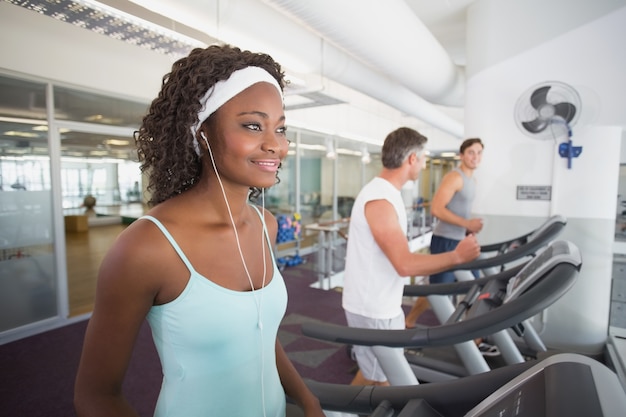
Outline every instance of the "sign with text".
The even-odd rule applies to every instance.
[[[517,200],[551,200],[551,186],[533,186],[528,185],[524,186],[517,186]]]

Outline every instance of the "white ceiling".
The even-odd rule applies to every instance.
[[[347,100],[344,95],[335,97],[357,107],[373,106],[368,101],[378,101],[397,113],[387,118],[393,126],[402,123],[428,131],[428,137],[438,136],[438,143],[452,143],[452,149],[457,148],[456,141],[463,136],[463,109],[465,50],[465,19],[467,7],[475,0],[428,1],[424,0],[343,0],[339,2],[328,0],[309,2],[269,0],[130,0],[155,15],[168,19],[172,28],[180,32],[182,26],[217,40],[238,45],[245,49],[259,50],[272,54],[292,75],[299,76],[304,72],[295,68],[304,61],[306,81],[320,79],[319,68],[323,67],[325,79],[358,93]],[[384,137],[389,128],[388,122],[382,129],[373,133],[376,138]],[[100,0],[114,8],[121,0]],[[317,120],[329,120],[326,116],[316,113]],[[407,15],[405,10],[412,10],[415,16]],[[332,91],[325,84],[325,93]],[[372,45],[374,39],[379,46]]]
[[[465,51],[466,9],[476,0],[405,0],[410,7],[446,50],[454,62],[458,65],[465,66]]]
[[[354,48],[340,44],[343,39],[308,33],[301,21],[293,27],[294,17],[288,13],[271,8],[280,6],[280,0],[83,0],[49,2],[37,0],[23,2],[7,0],[17,5],[134,44],[177,56],[186,55],[189,47],[221,41],[236,44],[245,49],[266,51],[277,58],[293,77],[295,72],[279,57],[280,47],[274,48],[279,44],[297,58],[306,55],[324,40],[332,49],[331,42],[338,40],[337,51],[345,54],[338,57],[364,67],[358,71],[344,76],[348,81],[356,80],[371,89],[365,91],[354,85],[343,85],[340,80],[326,80],[322,89],[317,84],[322,77],[313,70],[305,80],[314,80],[308,91],[288,96],[286,102],[288,110],[306,108],[296,115],[305,119],[319,132],[338,132],[324,127],[332,117],[348,119],[353,126],[367,126],[364,130],[371,140],[361,135],[348,135],[356,132],[342,131],[340,136],[357,140],[363,139],[377,150],[389,128],[404,124],[426,130],[438,127],[433,121],[415,116],[423,114],[413,109],[422,101],[427,113],[434,113],[434,119],[443,119],[443,124],[454,124],[453,129],[462,130],[463,107],[436,106],[405,88],[390,75],[381,70],[378,51],[386,53],[385,60],[395,66],[397,60],[421,54],[425,43],[414,37],[412,32],[399,29],[414,23],[420,27],[422,22],[409,19],[406,25],[397,24],[399,5],[402,11],[413,10],[426,27],[434,34],[448,53],[450,66],[463,65],[465,61],[465,11],[472,0],[427,1],[407,0],[389,0],[382,3],[378,0],[315,0],[312,10],[318,13],[336,13],[340,5],[344,12],[358,16],[362,26],[355,25],[349,41]],[[143,30],[142,26],[128,27],[123,14],[133,15],[147,22],[188,36],[186,43],[180,44],[168,35],[157,35],[160,31]],[[362,40],[365,30],[378,20],[380,24],[375,25],[381,33],[393,32],[395,39],[384,38],[385,48],[367,50],[368,42]],[[277,42],[267,42],[263,45],[238,43],[237,34],[269,36],[276,35]],[[361,62],[355,54],[357,48],[375,56],[379,61]],[[394,103],[386,101],[386,96],[397,97],[397,90],[405,96],[404,107],[396,107]],[[378,126],[379,130],[371,129],[372,120],[380,116],[380,120],[387,120],[386,127]],[[299,40],[309,38],[314,37],[313,47],[300,47]],[[346,106],[359,109],[353,114],[365,116],[362,121],[345,111]],[[431,60],[418,60],[419,68],[432,66]],[[319,56],[308,61],[314,67],[326,57]],[[411,75],[412,79],[430,80],[430,76]],[[389,11],[386,19],[379,19],[381,11]],[[378,87],[378,79],[392,87]],[[334,28],[351,26],[341,21]],[[414,39],[413,43],[405,44],[404,39]],[[341,107],[345,110],[340,115],[337,109]],[[295,122],[290,114],[292,125],[298,127]],[[354,12],[356,5],[364,7]],[[389,109],[396,113],[388,117]],[[431,139],[434,133],[426,132]],[[295,6],[305,5],[296,1]],[[453,146],[444,150],[455,149],[457,145]],[[410,54],[411,47],[416,53]]]
[[[415,127],[429,137],[429,148],[434,152],[455,150],[464,133],[464,108],[466,49],[466,18],[469,6],[480,6],[476,0],[147,0],[29,0],[5,0],[11,3],[140,47],[146,47],[175,59],[186,54],[191,47],[224,41],[247,49],[268,52],[284,66],[290,81],[302,75],[306,90],[287,90],[286,106],[291,127],[314,131],[321,135],[333,135],[378,149],[388,131],[400,125]],[[576,24],[584,23],[585,14],[574,19]],[[601,0],[607,3],[623,4],[624,0]],[[142,22],[126,20],[128,15],[137,16]],[[546,4],[560,3],[568,0],[553,0]],[[474,52],[470,65],[476,66]]]

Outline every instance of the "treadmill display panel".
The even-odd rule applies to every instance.
[[[597,388],[592,371],[588,365],[574,362],[563,362],[549,365],[539,371],[524,378],[511,381],[502,388],[502,392],[493,394],[472,410],[465,417],[578,417],[603,416],[602,407],[597,394]]]
[[[543,278],[553,267],[562,262],[568,262],[577,266],[581,264],[580,255],[577,248],[569,242],[565,241],[557,241],[552,243],[541,252],[533,259],[514,277],[509,282],[507,288],[507,294],[503,302],[507,302],[516,298],[539,280]]]

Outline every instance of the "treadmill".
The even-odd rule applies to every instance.
[[[562,353],[531,364],[519,364],[451,381],[409,386],[388,387],[374,386],[354,386],[307,381],[308,385],[321,402],[324,410],[341,412],[378,417],[562,417],[623,417],[626,409],[626,394],[622,389],[616,374],[600,362],[580,354]]]
[[[319,399],[324,410],[375,416],[426,417],[451,417],[456,416],[489,417],[512,416],[526,417],[581,416],[623,416],[626,409],[626,395],[615,373],[593,359],[578,354],[558,354],[541,361],[529,361],[454,380],[409,386],[352,386],[306,381],[310,388]],[[467,296],[477,300],[470,309],[474,314],[465,320],[452,322],[426,329],[388,330],[361,329],[330,324],[306,323],[302,328],[305,335],[335,342],[368,345],[378,344],[394,347],[442,346],[456,343],[513,326],[551,305],[572,287],[583,263],[577,246],[567,241],[554,241],[510,277],[511,271],[505,271],[489,279],[477,279]]]
[[[426,296],[440,323],[448,321],[456,308],[449,298],[465,294],[473,286],[475,281],[472,270],[480,270],[485,279],[489,279],[508,269],[509,273],[517,273],[524,264],[561,233],[567,222],[563,216],[557,215],[550,217],[538,228],[521,236],[497,243],[481,246],[481,257],[474,261],[457,266],[451,269],[455,274],[457,282],[449,284],[407,285],[404,291],[404,296]],[[484,358],[473,341],[468,341],[435,351],[427,348],[416,351],[408,351],[406,357],[419,380],[426,382],[443,381],[488,371],[494,367],[524,362],[526,359],[508,331],[504,329],[491,335],[481,335],[481,337],[490,336],[489,340],[500,348],[501,356],[494,358]],[[520,323],[515,328],[518,335],[524,339],[526,356],[535,357],[537,352],[545,352],[547,349],[530,323]]]
[[[512,239],[495,243],[480,246],[481,253],[478,259],[449,269],[449,271],[454,271],[457,281],[466,281],[474,279],[471,270],[480,270],[483,276],[489,276],[506,269],[507,265],[518,264],[535,255],[537,251],[553,240],[560,234],[567,224],[566,217],[559,215],[553,215],[547,219],[542,225],[530,232]]]
[[[398,369],[386,361],[384,347],[395,347],[414,348],[447,346],[468,341],[475,347],[472,339],[514,327],[551,305],[570,289],[574,282],[582,263],[581,257],[577,247],[569,241],[556,241],[551,243],[534,258],[525,264],[486,278],[477,279],[473,281],[454,284],[439,284],[443,286],[471,286],[465,297],[466,302],[460,304],[447,322],[439,326],[400,330],[384,330],[366,329],[320,323],[304,323],[301,329],[304,335],[333,342],[373,346],[381,350],[377,352],[382,368],[393,385],[407,385],[404,381],[414,380],[405,369]]]

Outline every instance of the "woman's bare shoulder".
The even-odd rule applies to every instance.
[[[141,285],[158,288],[162,283],[158,282],[160,271],[167,267],[167,263],[173,259],[170,254],[174,252],[160,229],[152,222],[146,219],[138,219],[120,233],[104,257],[100,270],[100,280],[122,281],[125,286],[132,282]]]

